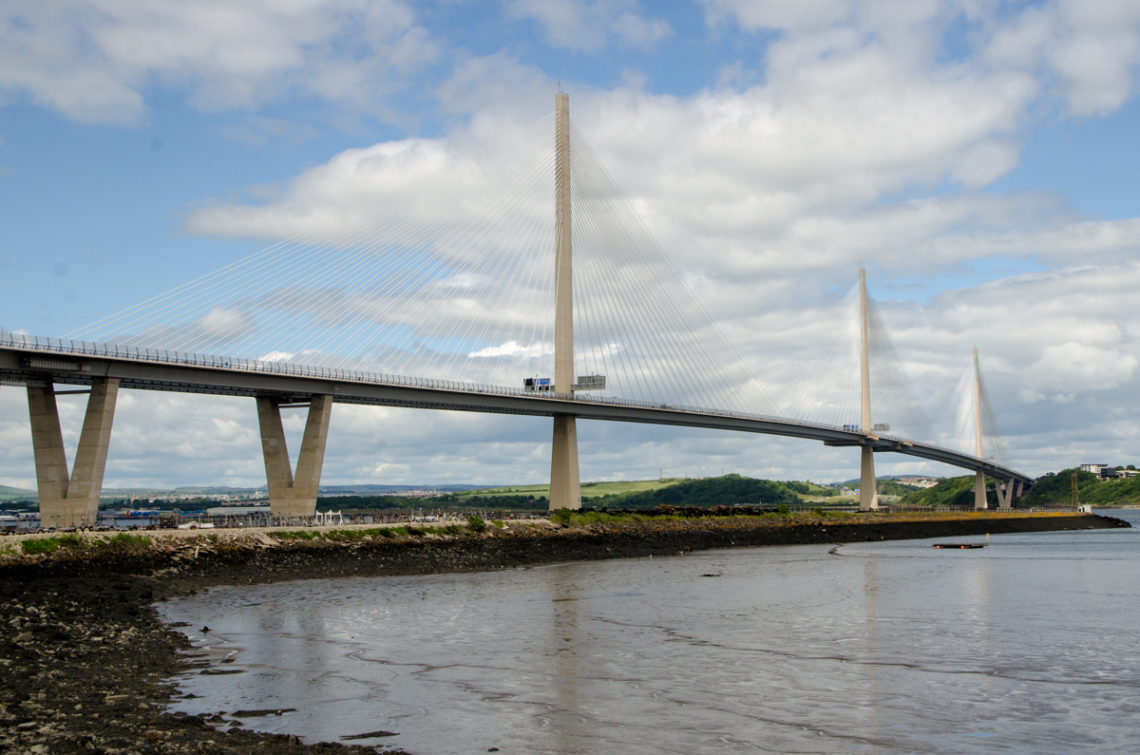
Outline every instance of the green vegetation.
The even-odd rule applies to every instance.
[[[787,508],[778,506],[776,511],[750,512],[746,509],[740,511],[727,507],[695,514],[692,510],[664,508],[660,510],[642,513],[637,511],[608,511],[592,509],[573,511],[566,509],[560,509],[550,514],[550,520],[558,524],[579,526],[596,524],[605,525],[639,522],[690,520],[695,516],[732,517],[744,516],[757,519],[768,518],[798,518],[798,521],[811,521],[813,517],[820,518],[849,518],[857,515],[843,511],[826,510],[821,507],[815,509],[809,514],[792,514]]]
[[[4,485],[0,485],[0,502],[10,503],[34,503],[37,499],[37,495],[36,491],[12,487]]]
[[[581,487],[582,500],[589,500],[611,496],[654,490],[686,481],[678,478],[663,478],[656,480],[582,482]],[[481,505],[485,502],[481,499],[503,496],[529,496],[546,499],[549,495],[549,484],[534,484],[532,485],[520,485],[472,490],[461,494],[462,498],[471,500]]]
[[[902,497],[924,489],[917,486],[905,484],[892,479],[883,479],[878,481],[878,491],[881,496],[897,496]]]
[[[1140,503],[1140,477],[1100,480],[1097,475],[1080,470],[1069,469],[1056,473],[1050,473],[1037,479],[1027,493],[1015,502],[1016,507],[1022,508],[1072,505],[1072,473],[1076,470],[1078,482],[1080,503],[1098,506]],[[898,501],[900,506],[931,507],[950,507],[973,508],[975,476],[968,475],[941,480],[935,487],[916,491],[908,494]],[[988,506],[995,509],[998,505],[993,478],[986,477]]]
[[[840,495],[840,491],[836,487],[820,485],[809,481],[787,481],[780,483],[789,489],[803,497],[835,497]]]
[[[48,537],[26,539],[21,542],[21,549],[24,554],[42,554],[51,553],[58,549],[60,545],[59,538],[50,536]]]
[[[730,474],[723,477],[689,480],[654,490],[604,498],[600,501],[591,502],[596,506],[607,508],[632,509],[652,509],[662,505],[675,506],[707,506],[747,504],[757,505],[800,504],[800,499],[796,492],[785,483],[761,480]]]
[[[486,530],[486,522],[479,516],[474,514],[467,517],[467,527],[474,532],[482,532]]]
[[[423,499],[383,494],[377,495],[321,496],[317,498],[317,505],[318,509],[359,510],[392,509],[410,509],[436,506],[437,498]]]
[[[476,519],[482,524],[480,517],[470,517],[467,525],[451,524],[439,526],[427,526],[413,525],[369,528],[365,529],[317,529],[272,531],[268,535],[279,540],[292,541],[300,541],[324,540],[335,542],[360,541],[372,538],[422,537],[427,535],[446,536],[456,536],[464,534],[465,530],[481,532],[485,529],[485,523],[480,530],[472,526],[471,520]]]
[[[54,552],[60,548],[79,549],[86,545],[85,541],[75,534],[71,533],[66,533],[60,535],[26,539],[21,542],[21,551],[26,554],[45,554]]]
[[[274,531],[271,533],[273,537],[279,540],[285,540],[289,541],[298,540],[311,540],[321,536],[320,532],[316,530],[292,530],[288,531]]]
[[[516,497],[521,496],[528,497],[549,496],[549,484],[532,484],[530,485],[518,485],[476,489],[457,494],[466,499],[477,499],[486,497],[507,496]]]
[[[69,533],[58,536],[58,542],[60,546],[71,548],[76,548],[81,547],[83,543],[77,534]]]
[[[1140,477],[1100,480],[1097,475],[1079,470],[1067,469],[1055,474],[1048,474],[1037,479],[1031,489],[1020,501],[1023,506],[1072,505],[1072,473],[1076,470],[1078,481],[1079,503],[1100,506],[1139,504],[1140,500]]]
[[[682,479],[672,478],[638,481],[586,482],[581,485],[583,506],[594,508],[629,509],[651,509],[659,505],[702,506],[745,504],[771,505],[781,503],[796,505],[807,499],[834,498],[839,494],[835,488],[807,482],[775,482],[750,478],[733,474],[722,477],[701,479]],[[481,509],[542,511],[548,508],[549,485],[535,484],[480,489],[426,498],[411,498],[387,495],[323,497],[318,499],[318,506],[352,510],[395,508],[402,509],[454,509],[477,507]]]
[[[148,546],[152,544],[151,539],[145,536],[123,532],[124,533],[118,533],[106,539],[105,542],[112,544],[125,545],[133,545]]]
[[[61,549],[74,550],[92,549],[96,554],[121,552],[125,549],[132,550],[138,548],[150,548],[153,544],[149,537],[127,533],[119,533],[109,536],[84,536],[74,533],[63,533],[63,534],[23,539],[20,544],[20,551],[25,554],[51,554]]]
[[[382,495],[369,496],[365,495],[322,497],[317,498],[317,508],[332,508],[347,511],[394,509],[406,510],[443,508],[448,509],[476,506],[483,508],[518,510],[543,510],[549,505],[546,496],[520,495],[482,495],[473,498],[467,493],[449,493],[444,495],[422,498],[413,498],[404,496]]]
[[[694,506],[732,505],[739,503],[769,505],[783,502],[792,505],[845,502],[836,486],[821,485],[807,481],[778,482],[752,479],[738,475],[728,475],[723,477],[700,479],[663,478],[655,480],[586,482],[581,485],[582,499],[585,506],[593,508],[652,508],[660,504]],[[325,495],[317,499],[318,508],[347,511],[372,511],[388,509],[406,511],[440,509],[455,511],[465,509],[512,511],[546,511],[549,504],[549,486],[544,484],[506,486],[445,493],[428,497],[410,497],[381,492],[375,494]],[[207,489],[194,497],[172,502],[139,498],[103,499],[101,508],[154,508],[194,510],[223,505],[224,500],[211,498]],[[883,493],[889,495],[897,483],[884,481]],[[27,507],[36,508],[33,500]]]
[[[933,487],[911,491],[896,502],[901,506],[926,507],[951,507],[974,508],[974,494],[975,476],[970,475],[943,479]],[[987,499],[990,507],[997,507],[998,501],[995,493],[992,488],[994,481],[990,478],[985,478],[990,488],[987,493]]]
[[[676,515],[650,515],[627,511],[623,512],[610,512],[594,510],[580,511],[572,511],[568,509],[559,509],[551,514],[549,518],[556,523],[567,525],[609,524],[628,522],[641,522],[653,519],[673,519],[680,518]]]

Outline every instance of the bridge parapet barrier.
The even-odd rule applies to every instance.
[[[178,352],[146,346],[90,342],[13,333],[0,329],[0,344],[17,348],[51,352],[103,356],[123,359],[237,370],[258,373],[293,375],[376,384],[517,397],[526,395],[522,389],[463,382],[451,379],[420,378],[310,365],[253,360],[241,357]],[[634,407],[713,417],[773,422],[789,427],[844,432],[839,426],[744,412],[735,412],[686,404],[597,395],[581,397],[568,392],[527,397],[529,401],[554,401],[578,404],[620,407]],[[987,473],[1005,479],[1026,479],[1002,465],[988,463],[984,468]],[[960,460],[970,455],[924,442],[923,449]],[[901,443],[905,440],[892,435],[888,440]]]
[[[282,362],[268,362],[207,354],[173,352],[169,350],[127,345],[121,347],[110,343],[54,339],[0,331],[0,343],[17,347],[112,357],[272,373],[417,387],[515,396],[526,395],[523,391],[503,386],[496,386],[456,381],[372,373],[356,370],[350,371]],[[691,405],[607,396],[596,396],[581,398],[572,393],[557,393],[542,398],[620,406],[636,406],[653,409],[663,408],[680,412],[705,414],[715,416],[776,420],[807,427],[815,424],[743,412],[729,412]]]

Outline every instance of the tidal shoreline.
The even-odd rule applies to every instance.
[[[167,713],[164,706],[178,694],[170,677],[196,668],[185,637],[157,620],[153,602],[217,585],[345,576],[384,576],[499,569],[565,561],[677,554],[693,550],[738,546],[816,544],[1129,526],[1115,518],[1072,514],[962,514],[949,519],[876,515],[849,518],[710,517],[564,526],[488,526],[487,532],[445,536],[373,537],[293,539],[239,531],[222,531],[190,538],[137,539],[72,547],[41,556],[9,554],[0,557],[0,695],[0,751],[27,752],[396,752],[391,749],[333,743],[303,744],[294,737],[258,733],[238,728],[220,732],[202,717]],[[254,712],[226,712],[225,721],[248,719]]]

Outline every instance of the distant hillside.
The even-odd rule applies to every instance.
[[[652,509],[660,505],[709,507],[713,506],[742,504],[759,505],[798,505],[804,502],[803,496],[815,502],[837,496],[836,489],[805,482],[778,482],[754,479],[734,474],[721,477],[702,479],[668,479],[641,481],[590,482],[581,484],[583,506],[590,508],[629,509]],[[549,486],[544,483],[486,488],[425,498],[411,498],[386,495],[332,498],[323,496],[317,500],[319,506],[333,505],[346,509],[363,508],[425,508],[476,507],[490,509],[509,509],[546,510],[548,506]]]
[[[1097,475],[1077,470],[1080,503],[1104,506],[1140,503],[1140,477],[1125,479],[1100,480]],[[974,491],[975,477],[971,475],[945,479],[934,487],[908,494],[897,503],[904,506],[949,506],[972,507],[974,503]],[[1056,473],[1050,473],[1037,479],[1027,493],[1014,504],[1018,507],[1051,506],[1067,506],[1072,504],[1072,468]],[[993,487],[993,480],[987,477],[987,500],[990,507],[997,507],[998,503]]]
[[[580,487],[583,501],[603,498],[635,492],[655,490],[684,482],[683,478],[663,478],[655,480],[582,482]],[[472,489],[462,495],[475,498],[524,495],[544,498],[549,496],[549,483],[531,484]]]
[[[974,494],[975,476],[969,475],[943,479],[934,486],[929,488],[913,490],[905,495],[896,503],[900,506],[933,507],[963,507],[968,508],[974,506]],[[995,508],[998,504],[996,495],[992,489],[987,492],[988,505]],[[987,483],[992,487],[993,480],[987,477]]]
[[[878,479],[878,491],[880,495],[887,496],[898,496],[902,497],[923,489],[918,486],[906,484],[893,479]]]
[[[23,489],[4,485],[0,485],[0,501],[19,501],[36,500],[38,494],[33,490]]]
[[[885,476],[881,477],[877,477],[877,485],[879,494],[887,496],[905,496],[916,491],[923,490],[922,487],[903,483],[898,481],[898,476]],[[850,479],[837,484],[843,487],[851,489],[858,489],[861,485],[861,480],[857,479]]]
[[[349,494],[365,495],[370,494],[387,494],[415,490],[434,490],[446,492],[461,492],[475,490],[480,486],[465,484],[412,484],[394,485],[372,484],[349,484],[347,485],[322,485],[320,489],[321,493],[330,495]]]
[[[799,496],[785,483],[750,478],[732,474],[720,477],[685,481],[656,489],[611,496],[590,504],[610,508],[639,509],[652,509],[660,505],[681,506],[707,506],[749,504],[773,505],[784,504],[795,505],[801,502]]]
[[[732,474],[723,477],[700,479],[667,478],[654,480],[586,482],[581,484],[582,504],[594,508],[654,508],[659,505],[702,506],[753,504],[765,505],[840,502],[836,487],[798,481],[775,482]],[[458,484],[438,485],[322,485],[318,499],[318,507],[341,509],[425,508],[469,506],[497,509],[521,509],[544,510],[548,507],[549,484],[518,485],[484,488]],[[243,497],[259,493],[258,489],[220,486],[185,486],[173,490],[129,489],[105,490],[103,506],[120,506],[128,499],[158,499],[178,495],[179,501],[161,503],[167,507],[198,508],[222,501],[222,497]],[[35,500],[35,492],[0,486],[0,500]],[[437,490],[441,495],[422,497],[400,495],[411,490]]]
[[[1022,505],[1029,506],[1056,505],[1067,505],[1072,503],[1072,473],[1076,470],[1078,478],[1078,490],[1080,503],[1105,506],[1110,505],[1140,504],[1140,477],[1121,479],[1100,480],[1098,476],[1091,473],[1072,469],[1068,469],[1054,474],[1050,473],[1037,479],[1031,489],[1021,500]]]

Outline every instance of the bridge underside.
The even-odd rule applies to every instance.
[[[827,426],[766,417],[739,415],[666,405],[579,398],[562,394],[538,394],[453,383],[310,371],[282,365],[263,364],[254,369],[226,366],[225,360],[212,360],[210,364],[148,360],[108,354],[84,354],[0,346],[0,383],[41,386],[47,392],[55,384],[92,386],[92,401],[100,390],[112,394],[119,388],[252,397],[257,399],[271,495],[276,480],[280,500],[303,501],[289,504],[290,511],[313,513],[308,500],[315,501],[331,403],[339,403],[587,419],[707,428],[808,439],[834,446],[861,446],[865,453],[896,452],[976,471],[1002,481],[999,492],[1002,505],[1031,480],[1026,476],[991,462],[951,450],[909,441]],[[296,474],[285,474],[290,465],[270,407],[309,404],[310,413]],[[39,448],[59,448],[44,455],[46,471],[41,479],[37,449],[37,478],[43,480],[40,495],[50,500],[63,478],[59,472],[63,444],[43,439],[51,418],[43,419],[43,396],[34,399],[29,388],[29,407],[33,417],[33,433]],[[78,497],[101,485],[107,443],[92,442],[91,461],[83,460],[83,469],[95,462],[99,474],[80,472],[73,487]],[[99,392],[105,409],[91,437],[109,436],[114,400]]]

